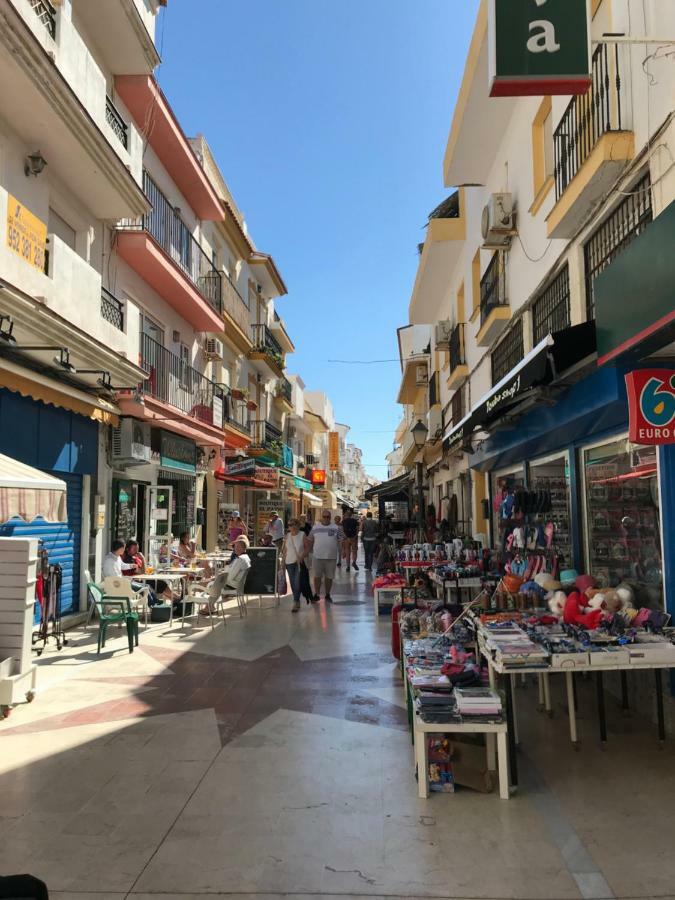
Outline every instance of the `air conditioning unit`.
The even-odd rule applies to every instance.
[[[428,372],[426,364],[421,364],[416,366],[416,385],[419,386],[426,385],[428,382]]]
[[[116,464],[123,464],[127,466],[141,465],[151,462],[152,458],[151,443],[151,427],[149,423],[144,423],[132,418],[123,418],[119,426],[112,429],[112,461]]]
[[[437,322],[435,329],[435,344],[437,349],[449,349],[450,341],[454,327],[452,321],[448,320]]]
[[[495,193],[490,196],[490,200],[483,209],[481,226],[485,249],[506,249],[510,246],[512,237],[516,234],[515,214],[511,193]]]
[[[223,342],[215,338],[206,338],[204,345],[204,349],[207,359],[212,360],[223,360],[224,354],[224,347]]]
[[[431,441],[440,439],[442,436],[442,411],[440,406],[435,406],[430,409],[427,414],[427,420],[428,434],[427,439]]]

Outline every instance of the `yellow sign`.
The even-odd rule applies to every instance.
[[[339,440],[339,433],[335,431],[329,432],[329,470],[338,470],[340,463]]]
[[[47,234],[47,226],[16,199],[12,195],[8,195],[7,228],[6,240],[7,246],[28,263],[41,271],[44,271]]]

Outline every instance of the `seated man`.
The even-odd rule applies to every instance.
[[[212,581],[202,584],[210,598],[209,603],[202,608],[203,613],[213,612],[214,604],[224,591],[229,591],[238,593],[243,592],[248,572],[251,567],[251,561],[248,555],[249,541],[245,535],[240,535],[234,543],[234,552],[235,556],[225,568]]]

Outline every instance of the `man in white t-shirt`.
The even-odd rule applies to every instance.
[[[322,510],[321,521],[312,528],[308,540],[313,555],[312,570],[314,585],[314,601],[319,600],[322,577],[325,585],[325,601],[333,603],[330,592],[335,572],[338,550],[338,526],[332,522],[332,513],[328,510]]]
[[[284,524],[275,511],[270,514],[270,517],[264,533],[270,537],[273,544],[280,550],[282,546],[285,534]]]

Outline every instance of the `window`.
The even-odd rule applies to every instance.
[[[464,393],[463,386],[454,393],[450,405],[452,424],[455,427],[465,416]]]
[[[532,128],[533,187],[533,203],[529,211],[533,216],[537,213],[553,185],[554,165],[555,167],[554,156],[551,97],[545,97],[541,103],[533,121]]]
[[[164,342],[164,333],[163,328],[148,315],[145,311],[141,311],[141,328],[142,334],[146,335],[162,346]]]
[[[76,246],[76,230],[58,214],[55,210],[50,207],[49,212],[48,232],[54,234],[58,237],[75,252]]]
[[[521,361],[524,355],[523,332],[523,322],[520,318],[509,331],[506,336],[491,354],[492,375],[492,381],[493,387],[500,381]]]
[[[182,342],[179,347],[179,378],[181,387],[187,390],[190,389],[191,362],[190,355],[190,348]]]
[[[570,325],[570,302],[569,269],[567,263],[554,279],[542,292],[533,305],[533,332],[535,345],[545,338],[548,334],[562,330]]]
[[[653,219],[650,177],[648,171],[616,208],[595,231],[584,247],[587,319],[592,321],[595,317],[594,280],[627,247],[639,236]]]

